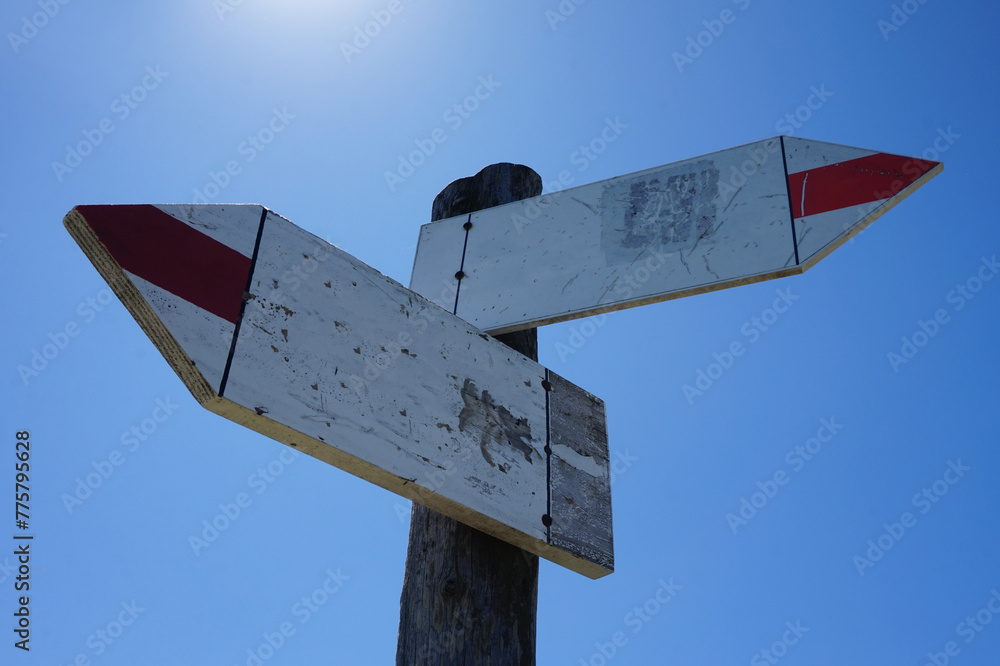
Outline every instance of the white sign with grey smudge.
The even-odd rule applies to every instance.
[[[410,287],[481,329],[498,334],[804,272],[939,172],[941,163],[791,137],[778,137],[424,225],[421,229]]]
[[[67,228],[203,407],[376,484],[594,579],[613,571],[609,460],[603,402],[330,244],[259,206],[80,206],[66,217]],[[293,271],[305,262],[309,271]]]

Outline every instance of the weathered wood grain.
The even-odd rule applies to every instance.
[[[609,466],[609,451],[603,402],[593,397],[580,394],[570,382],[550,371],[547,379],[551,383],[549,419],[551,459],[549,548],[573,553],[580,558],[597,563],[613,570],[613,542],[610,479],[604,475]],[[608,478],[608,486],[593,483],[593,478]]]

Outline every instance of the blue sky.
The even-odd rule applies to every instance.
[[[100,3],[13,0],[1,8],[4,217],[0,224],[0,275],[9,286],[4,292],[0,485],[13,498],[16,432],[31,432],[31,652],[17,650],[9,629],[0,651],[4,664],[244,664],[287,621],[293,629],[265,664],[393,663],[410,503],[334,468],[288,449],[200,408],[61,226],[62,216],[78,203],[259,202],[401,282],[408,284],[419,226],[428,220],[431,200],[446,184],[499,160],[527,164],[551,184],[566,169],[576,186],[784,133],[945,162],[945,172],[805,275],[614,313],[598,321],[557,324],[540,331],[540,362],[606,401],[611,452],[621,464],[613,486],[617,572],[596,582],[543,561],[540,576],[537,655],[539,664],[930,664],[989,665],[1000,656],[1000,505],[997,386],[1000,280],[994,280],[1000,237],[996,223],[996,4],[977,1],[840,2],[516,0],[501,3],[275,0]],[[9,619],[16,608],[13,514],[0,558],[0,607]],[[702,395],[689,401],[682,390],[737,340],[747,348]],[[209,546],[195,552],[189,541],[243,493],[251,500]],[[754,340],[742,331],[771,307],[780,288],[798,300]],[[727,517],[764,489],[774,495],[736,530]],[[599,155],[582,152],[610,121],[623,130]],[[907,340],[923,342],[904,364],[890,362]],[[795,451],[817,436],[828,441],[808,459]],[[863,567],[870,541],[890,548]],[[454,109],[479,91],[473,111]],[[427,154],[400,168],[421,145]]]

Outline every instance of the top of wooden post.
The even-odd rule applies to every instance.
[[[532,169],[527,166],[509,163],[497,163],[484,168],[474,176],[461,178],[449,184],[435,197],[432,207],[431,222],[469,213],[515,201],[540,195],[543,188],[541,177]]]

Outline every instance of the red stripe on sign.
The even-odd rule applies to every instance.
[[[251,268],[251,259],[166,213],[152,205],[89,205],[76,207],[115,260],[122,268],[191,303],[235,324],[239,317],[243,295]]]
[[[891,198],[920,178],[940,163],[936,162],[881,153],[812,169],[789,175],[788,180],[793,218],[799,218]]]

